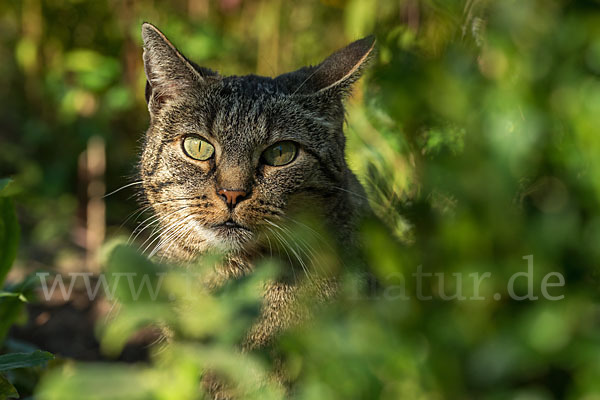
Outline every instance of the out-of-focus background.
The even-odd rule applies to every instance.
[[[298,387],[296,398],[462,398],[517,399],[600,398],[600,308],[598,303],[600,254],[600,9],[598,1],[548,0],[491,1],[479,0],[302,0],[180,0],[165,2],[150,0],[109,1],[5,0],[0,5],[0,178],[13,177],[5,190],[14,200],[21,229],[19,252],[8,282],[17,282],[33,271],[101,271],[97,255],[106,239],[130,235],[147,216],[136,212],[135,187],[124,187],[134,180],[139,143],[148,123],[141,56],[140,23],[151,21],[191,60],[227,75],[252,73],[274,76],[320,60],[351,41],[374,32],[379,48],[373,64],[347,104],[348,161],[366,187],[372,207],[386,227],[372,224],[364,228],[367,258],[382,282],[404,286],[407,293],[425,292],[433,300],[342,302],[336,317],[318,319],[311,330],[289,338],[281,346]],[[462,284],[451,276],[491,272],[479,289],[484,300],[443,299]],[[528,271],[528,256],[533,255],[531,280],[514,280],[520,296],[532,289],[538,300],[511,300],[506,286],[515,273]],[[548,289],[561,300],[545,299],[540,289],[548,273],[563,275],[565,284]],[[412,275],[419,265],[424,273],[444,273],[448,280],[446,288],[432,277],[418,288]],[[73,353],[55,342],[51,351],[77,358],[83,350]],[[40,310],[32,326],[40,330],[49,316]],[[475,297],[471,285],[464,295]],[[84,386],[65,387],[75,393]]]

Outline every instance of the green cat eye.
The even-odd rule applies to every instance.
[[[295,157],[297,152],[297,148],[296,144],[290,141],[283,141],[277,143],[273,145],[268,148],[263,152],[262,157],[265,163],[271,166],[282,166],[288,164],[293,161]]]
[[[197,160],[204,161],[208,160],[213,156],[214,152],[214,148],[211,144],[200,138],[195,136],[189,136],[184,139],[183,146],[185,153],[190,157]]]

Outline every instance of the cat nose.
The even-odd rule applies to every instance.
[[[243,190],[217,189],[217,194],[223,199],[230,209],[233,209],[237,203],[244,199],[247,195],[247,192]]]

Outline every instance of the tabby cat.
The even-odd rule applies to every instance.
[[[142,27],[144,47],[143,59],[147,81],[146,98],[150,115],[150,126],[146,133],[139,167],[145,199],[159,219],[162,230],[159,248],[163,256],[176,261],[189,261],[208,250],[215,249],[226,254],[226,262],[216,270],[214,285],[252,272],[253,260],[265,250],[259,238],[269,227],[303,210],[317,211],[340,244],[350,243],[359,215],[367,208],[363,189],[345,161],[344,110],[343,101],[371,58],[374,46],[374,37],[361,39],[334,53],[317,66],[307,67],[272,78],[257,76],[224,76],[193,63],[178,51],[156,27],[145,22]],[[267,284],[262,318],[250,332],[245,347],[252,348],[266,345],[276,332],[285,327],[298,316],[289,308],[297,289],[294,283],[282,281]]]

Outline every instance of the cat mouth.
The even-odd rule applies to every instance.
[[[251,232],[251,230],[230,219],[224,222],[213,226],[216,229],[220,230],[224,232],[233,231],[244,231]]]
[[[248,228],[230,219],[219,224],[213,225],[213,231],[216,235],[219,247],[226,250],[238,250],[249,244],[254,236],[254,232]]]

